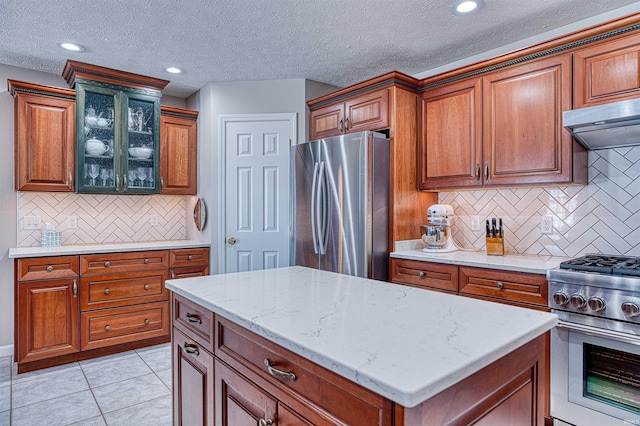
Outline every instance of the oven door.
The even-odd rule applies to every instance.
[[[552,331],[551,352],[551,415],[556,418],[577,425],[640,425],[640,338],[591,327],[562,322]]]

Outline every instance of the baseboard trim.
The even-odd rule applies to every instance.
[[[3,346],[0,346],[0,357],[10,356],[13,355],[14,350],[14,346],[12,345],[7,345]]]

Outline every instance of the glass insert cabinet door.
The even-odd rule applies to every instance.
[[[159,175],[159,125],[160,97],[136,93],[130,89],[125,90],[114,85],[93,83],[81,83],[76,85],[77,107],[77,192],[88,193],[107,193],[152,194],[160,192]]]

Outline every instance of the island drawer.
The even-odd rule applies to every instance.
[[[210,311],[172,292],[173,310],[173,326],[205,348],[212,353],[214,352],[214,314]]]
[[[83,255],[80,257],[81,275],[100,274],[104,274],[120,272],[136,272],[149,270],[168,269],[168,251],[148,251],[117,253],[107,253],[91,255]]]
[[[245,367],[278,388],[290,394],[291,390],[306,400],[329,412],[332,416],[347,424],[365,424],[369,425],[390,424],[392,402],[314,363],[223,318],[216,316],[216,356],[234,368],[241,369]]]
[[[204,276],[209,275],[209,269],[208,265],[200,265],[202,266],[188,267],[183,267],[171,269],[170,276],[171,279],[178,279],[196,277],[200,277]]]
[[[27,281],[48,279],[69,278],[77,277],[79,273],[79,260],[78,256],[57,256],[55,257],[25,258],[16,260],[17,265],[16,269],[18,281]]]
[[[391,270],[390,277],[392,282],[407,285],[426,288],[432,288],[456,292],[458,291],[458,266],[454,265],[434,263],[428,262],[391,258]]]
[[[168,336],[170,329],[168,302],[156,302],[147,304],[99,310],[81,313],[81,350],[92,349],[156,337]]]
[[[465,295],[479,296],[538,305],[548,306],[548,284],[545,275],[516,272],[499,271],[481,268],[465,267],[460,267],[460,294]]]
[[[208,266],[209,262],[209,248],[191,248],[187,249],[178,249],[170,250],[170,261],[169,265],[171,268],[193,266]]]
[[[82,277],[81,282],[81,310],[87,310],[114,307],[158,301],[168,300],[168,292],[164,286],[164,282],[167,278],[167,270],[158,270],[160,271],[141,272],[122,274],[111,274]]]

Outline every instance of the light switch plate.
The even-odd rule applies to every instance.
[[[479,231],[480,229],[480,217],[476,215],[477,216],[471,216],[470,226],[472,231]]]
[[[41,218],[38,216],[24,216],[23,221],[23,228],[26,229],[36,230],[41,228]]]

